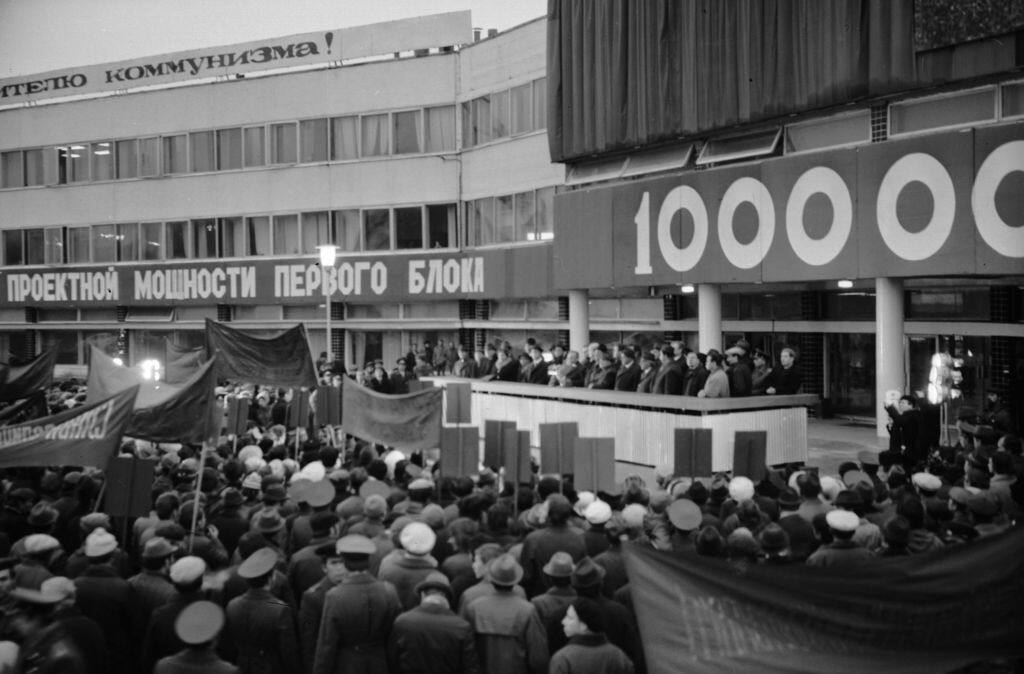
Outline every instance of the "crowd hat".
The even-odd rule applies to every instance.
[[[849,488],[853,488],[860,483],[872,484],[869,476],[861,470],[850,470],[843,474],[842,479],[845,486]]]
[[[553,554],[548,563],[544,565],[542,570],[546,575],[557,578],[571,577],[574,570],[574,563],[570,554],[563,551],[558,551]]]
[[[402,528],[399,536],[399,540],[403,549],[412,554],[417,555],[425,555],[431,552],[436,541],[436,534],[428,525],[422,522],[414,521]]]
[[[250,472],[244,479],[242,485],[242,489],[251,489],[257,491],[261,490],[261,480],[259,474],[255,472]]]
[[[860,519],[854,512],[839,509],[830,511],[826,515],[826,521],[829,527],[834,530],[840,532],[851,532],[856,530],[860,523]]]
[[[224,507],[231,508],[241,506],[244,502],[243,496],[239,490],[235,488],[228,488],[222,493],[221,502]]]
[[[261,512],[256,519],[256,529],[259,533],[266,534],[273,534],[279,532],[285,527],[285,521],[276,510]]]
[[[382,496],[377,494],[373,494],[366,498],[362,504],[363,515],[368,519],[379,520],[384,518],[387,514],[388,508],[386,499]]]
[[[179,613],[174,626],[176,635],[184,644],[195,645],[211,642],[219,633],[225,622],[224,610],[216,603],[204,600],[191,603]]]
[[[338,540],[335,544],[335,550],[336,554],[344,556],[367,556],[377,553],[377,546],[370,539],[365,536],[357,534],[349,534]]]
[[[682,498],[674,501],[668,506],[667,511],[668,517],[673,526],[680,531],[690,531],[695,529],[701,524],[702,518],[702,514],[700,508],[690,499]]]
[[[436,573],[432,573],[430,577],[417,584],[414,588],[414,592],[419,595],[425,592],[433,590],[442,592],[446,597],[450,604],[453,600],[453,591],[447,578],[442,574]]]
[[[798,509],[801,504],[801,500],[797,491],[791,487],[786,487],[785,489],[781,490],[777,499],[780,507],[789,510],[793,510]]]
[[[238,575],[242,578],[249,579],[261,577],[271,572],[277,563],[279,558],[277,553],[273,548],[265,547],[257,550],[247,557],[238,568]]]
[[[874,451],[867,449],[863,449],[858,452],[857,457],[858,460],[862,465],[879,466],[880,464],[879,452]]]
[[[386,498],[390,495],[391,489],[386,482],[372,479],[363,483],[359,490],[359,495],[364,498],[374,494],[380,495]]]
[[[327,506],[332,502],[335,496],[335,489],[333,484],[327,480],[323,480],[310,483],[306,491],[306,501],[311,507],[316,508]]]
[[[522,567],[511,554],[505,553],[492,560],[488,567],[488,573],[490,581],[496,585],[511,587],[519,583],[523,576],[524,572]]]
[[[587,506],[584,512],[584,516],[588,523],[595,525],[600,525],[605,523],[611,518],[612,512],[610,505],[602,500],[596,500]]]
[[[51,525],[58,519],[58,511],[45,502],[39,502],[32,507],[27,519],[27,524],[34,527],[43,527]]]
[[[730,497],[737,502],[753,498],[755,491],[753,482],[750,478],[743,476],[736,476],[730,480],[728,487]]]
[[[331,511],[321,511],[313,514],[309,519],[310,528],[315,532],[326,532],[339,522],[339,518],[337,514]]]
[[[790,543],[788,534],[779,524],[772,522],[766,526],[759,534],[758,539],[762,550],[766,553],[771,554],[773,553],[778,554],[789,548]]]
[[[82,533],[86,535],[90,532],[98,528],[102,528],[109,531],[112,527],[110,517],[106,513],[98,512],[85,515],[80,519],[79,524]]]
[[[169,573],[170,580],[177,585],[187,585],[193,583],[204,575],[207,567],[205,562],[201,557],[191,555],[183,557],[172,564]]]
[[[170,543],[166,538],[155,536],[146,542],[141,555],[143,559],[159,559],[168,557],[177,551],[177,547]]]
[[[266,503],[277,503],[284,502],[287,498],[287,493],[284,487],[278,483],[274,483],[267,486],[263,493],[263,501]]]
[[[912,475],[912,484],[922,491],[931,492],[937,492],[942,486],[941,478],[926,472],[919,472]]]
[[[572,585],[577,588],[587,588],[599,585],[603,581],[606,571],[589,557],[589,556],[583,558],[577,563],[572,575]]]
[[[24,546],[26,554],[34,555],[47,553],[61,548],[59,541],[52,536],[45,534],[31,534],[25,538]]]
[[[574,509],[577,514],[582,517],[587,507],[597,499],[594,493],[589,491],[580,491],[577,496],[577,500],[574,506]]]
[[[114,551],[117,547],[117,540],[113,535],[102,528],[97,528],[90,533],[85,542],[84,551],[86,557],[92,558],[101,557]]]

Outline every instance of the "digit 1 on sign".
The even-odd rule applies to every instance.
[[[637,255],[637,263],[633,273],[640,275],[648,275],[653,273],[650,261],[650,199],[649,192],[645,191],[634,219],[637,229],[636,237]]]

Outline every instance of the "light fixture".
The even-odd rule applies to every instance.
[[[695,292],[695,286],[692,284],[685,284],[681,286],[681,292],[684,294],[691,294]]]
[[[837,282],[837,286],[842,289],[851,289],[853,286],[853,281],[848,279],[842,279]]]

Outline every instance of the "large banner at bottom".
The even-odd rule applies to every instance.
[[[854,672],[876,671],[914,673],[948,671],[974,662],[1024,656],[1024,531],[1018,530],[971,544],[921,556],[880,559],[863,566],[828,569],[801,565],[736,567],[724,561],[688,553],[664,552],[629,544],[625,552],[633,606],[636,611],[650,673],[746,671],[771,672]]]

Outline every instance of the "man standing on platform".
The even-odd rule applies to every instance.
[[[681,395],[683,391],[683,375],[678,361],[676,361],[674,349],[670,345],[662,346],[660,354],[661,366],[656,374],[652,388],[652,393],[666,395]]]

